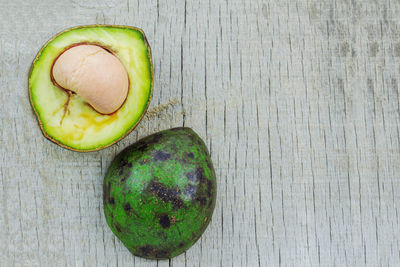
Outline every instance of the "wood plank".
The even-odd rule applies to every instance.
[[[399,137],[400,116],[399,93],[400,39],[400,2],[391,0],[379,1],[302,0],[164,1],[159,0],[99,1],[42,1],[2,0],[0,4],[0,98],[0,129],[0,226],[0,266],[396,266],[400,265],[399,211],[400,207],[400,150]],[[99,152],[79,153],[65,150],[46,140],[41,133],[29,104],[27,86],[27,75],[32,60],[42,45],[56,33],[71,26],[95,23],[136,25],[144,30],[152,48],[154,68],[154,96],[149,111],[136,130],[118,144]],[[132,256],[108,228],[102,210],[102,181],[106,170],[113,157],[125,147],[140,138],[160,130],[183,125],[193,128],[207,142],[216,169],[218,184],[217,206],[210,226],[198,242],[185,253],[168,261],[151,261]]]

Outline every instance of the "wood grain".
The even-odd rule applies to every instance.
[[[0,266],[400,266],[400,148],[399,141],[400,111],[399,98],[400,44],[400,2],[392,0],[373,1],[318,0],[146,1],[99,0],[43,1],[0,0],[0,129]],[[61,148],[45,139],[42,135],[28,101],[27,76],[32,61],[39,49],[51,36],[68,27],[95,23],[131,25],[144,29],[152,49],[154,68],[154,93],[150,113],[128,137],[108,149],[91,153],[76,153]],[[132,256],[113,235],[106,224],[102,209],[102,178],[113,156],[137,139],[160,130],[182,125],[192,127],[207,142],[216,168],[218,183],[218,200],[212,222],[200,240],[185,253],[168,261],[151,261]]]

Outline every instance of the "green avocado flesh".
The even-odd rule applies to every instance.
[[[136,28],[125,26],[94,25],[73,28],[65,31],[52,38],[40,51],[33,62],[29,79],[29,90],[31,103],[36,114],[42,130],[45,136],[56,143],[68,149],[80,151],[88,151],[102,149],[120,140],[132,130],[141,119],[149,104],[152,92],[152,65],[150,48],[142,31]],[[54,61],[62,52],[74,45],[83,43],[97,44],[111,51],[122,63],[127,71],[130,83],[128,95],[123,105],[114,113],[107,115],[99,114],[79,96],[75,94],[69,94],[55,85],[51,78],[51,69]]]
[[[185,251],[197,241],[205,230],[210,221],[215,206],[216,196],[216,182],[215,173],[207,147],[199,136],[189,128],[175,128],[156,133],[140,140],[124,150],[113,160],[105,176],[103,197],[105,217],[112,231],[133,254],[142,257],[156,259],[171,258]]]

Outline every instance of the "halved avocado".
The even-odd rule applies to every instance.
[[[142,118],[150,103],[153,85],[153,71],[150,47],[142,30],[134,27],[107,25],[91,25],[75,27],[66,30],[58,34],[46,43],[39,52],[33,62],[29,77],[29,89],[30,101],[36,115],[42,131],[45,137],[65,148],[82,152],[99,150],[109,146],[123,138],[132,131]],[[80,44],[93,44],[101,46],[115,55],[125,67],[129,78],[129,92],[123,105],[114,113],[106,115],[98,113],[79,96],[59,87],[53,82],[51,73],[53,64],[60,54],[69,48]]]

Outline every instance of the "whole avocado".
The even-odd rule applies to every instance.
[[[211,219],[214,210],[216,198],[216,182],[215,173],[207,147],[199,136],[191,128],[175,128],[156,133],[142,139],[128,147],[115,157],[105,176],[103,192],[105,216],[108,224],[113,232],[134,255],[146,258],[157,259],[171,258],[185,251],[197,241],[205,230]]]

